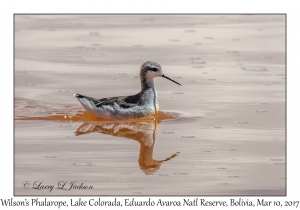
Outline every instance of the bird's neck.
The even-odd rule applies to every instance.
[[[153,78],[149,78],[146,77],[142,78],[141,79],[141,90],[142,92],[146,90],[151,89],[154,91],[155,89],[154,83],[154,79]]]
[[[146,71],[145,73],[145,71],[141,71],[140,73],[141,89],[142,92],[150,88],[154,90],[155,90],[153,76]]]
[[[144,95],[146,97],[145,100],[154,105],[155,111],[156,113],[158,110],[158,98],[156,90],[154,84],[154,80],[153,78],[149,78],[143,77],[145,78],[141,78],[141,95]]]

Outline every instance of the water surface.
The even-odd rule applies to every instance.
[[[174,15],[166,16],[128,15],[124,16],[96,15],[75,16],[67,15],[15,15],[15,195],[285,195],[286,184],[285,161],[285,15],[222,15]],[[148,59],[160,64],[165,74],[183,85],[179,86],[162,78],[155,79],[160,105],[160,113],[140,120],[118,121],[99,119],[85,112],[73,94],[78,93],[98,98],[136,94],[140,89],[139,68]],[[61,182],[84,184],[94,188],[83,190],[39,189],[23,189],[22,184],[26,181],[56,186]]]

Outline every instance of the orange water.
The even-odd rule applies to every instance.
[[[15,21],[15,195],[285,195],[285,189],[285,35],[284,16],[214,16],[143,16],[139,15],[129,16],[26,16],[16,15]],[[139,68],[146,60],[153,60],[161,65],[166,75],[182,84],[182,87],[162,78],[155,79],[161,112],[143,119],[123,121],[116,121],[100,119],[86,113],[73,94],[78,93],[98,98],[136,94],[140,89],[139,78]],[[60,181],[74,182],[94,187],[90,190],[71,190],[23,189],[22,184],[28,180],[33,187],[35,181],[41,181],[43,186],[52,185],[57,186]],[[261,66],[268,70],[263,72]]]

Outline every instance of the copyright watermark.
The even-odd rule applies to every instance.
[[[75,181],[67,182],[69,181],[60,181],[56,184],[54,185],[48,184],[44,184],[43,181],[36,181],[32,182],[32,183],[28,181],[24,181],[21,188],[26,189],[47,190],[50,192],[54,189],[69,191],[72,190],[89,190],[93,189],[93,187],[92,185],[88,185],[84,183]]]
[[[24,181],[22,185],[23,189],[29,189],[31,187],[31,183],[28,181]]]

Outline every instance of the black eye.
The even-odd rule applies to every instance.
[[[151,68],[152,71],[157,72],[159,70],[156,68]]]

